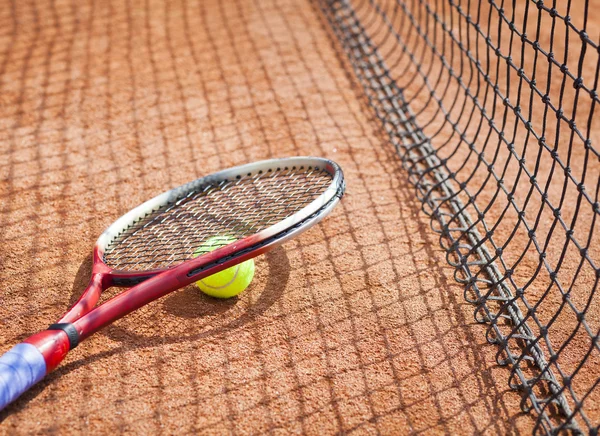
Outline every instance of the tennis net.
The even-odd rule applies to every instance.
[[[397,152],[447,255],[448,263],[455,268],[455,279],[464,285],[464,298],[475,306],[475,320],[487,326],[486,340],[498,346],[497,362],[510,368],[509,385],[522,392],[522,409],[534,413],[537,433],[582,432],[597,434],[600,421],[600,350],[598,339],[600,328],[599,278],[600,238],[598,229],[600,178],[598,143],[600,120],[596,113],[598,77],[600,69],[598,23],[593,23],[590,1],[476,0],[316,0],[331,26],[332,32],[361,85],[370,108]]]

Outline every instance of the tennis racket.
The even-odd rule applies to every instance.
[[[67,353],[92,334],[125,315],[171,292],[272,249],[316,224],[332,210],[343,194],[345,186],[342,171],[336,163],[322,158],[298,157],[263,161],[236,167],[210,175],[164,193],[135,208],[114,222],[99,238],[93,250],[93,268],[89,284],[79,299],[61,319],[46,330],[33,335],[0,357],[0,411],[58,366]],[[223,236],[223,244],[213,251],[198,254],[198,248],[208,239]],[[130,287],[96,307],[102,292],[111,286]]]

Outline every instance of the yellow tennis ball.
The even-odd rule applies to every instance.
[[[230,298],[237,295],[246,289],[250,284],[254,276],[255,266],[253,258],[217,273],[195,282],[201,291],[210,296],[218,298]],[[236,238],[229,236],[216,236],[210,238],[201,245],[194,253],[194,257],[198,256],[222,247],[236,240]]]

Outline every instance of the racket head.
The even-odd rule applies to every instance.
[[[207,238],[223,235],[223,246],[209,253],[211,258],[220,259],[233,256],[236,251],[253,247],[252,256],[244,255],[244,259],[261,254],[293,237],[318,222],[333,209],[343,194],[345,187],[342,171],[336,163],[328,159],[313,157],[295,157],[267,160],[234,167],[201,178],[158,195],[133,209],[118,219],[103,232],[94,246],[94,273],[102,275],[103,287],[116,286],[132,286],[182,263],[194,259],[198,249]],[[169,238],[176,238],[177,242],[170,245]],[[145,244],[141,249],[135,246]],[[232,235],[236,242],[232,243]]]

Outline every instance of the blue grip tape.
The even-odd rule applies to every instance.
[[[1,410],[16,399],[23,393],[36,383],[43,378],[46,372],[46,366],[44,358],[40,351],[35,346],[28,343],[20,343],[0,357],[0,410]]]

